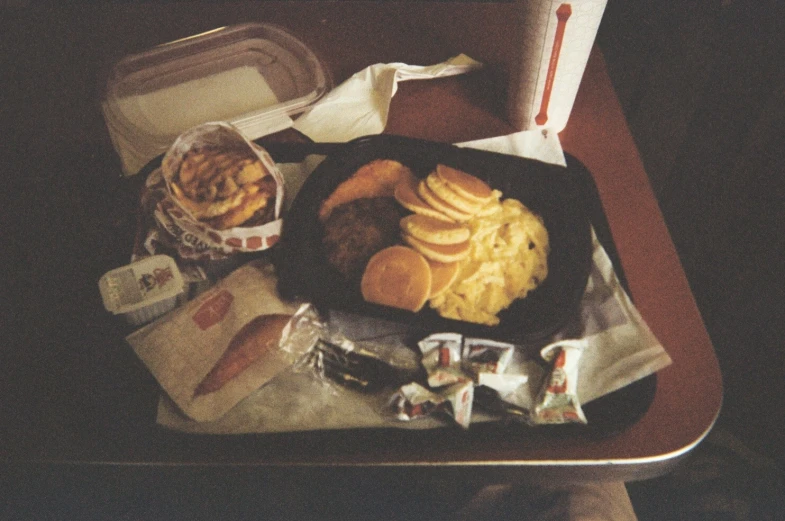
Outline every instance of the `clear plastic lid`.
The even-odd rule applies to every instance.
[[[178,135],[189,128],[208,121],[230,121],[251,139],[285,127],[286,120],[308,109],[331,88],[330,79],[316,56],[299,40],[284,30],[267,24],[251,23],[225,27],[159,46],[139,54],[126,57],[116,64],[110,73],[102,103],[105,117],[116,147],[131,147],[137,155],[153,157],[166,150]]]

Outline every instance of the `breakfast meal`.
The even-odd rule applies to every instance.
[[[319,209],[319,217],[324,229],[324,245],[328,262],[351,281],[359,278],[362,297],[366,302],[417,312],[427,303],[443,317],[491,326],[499,324],[499,313],[540,285],[548,275],[549,236],[541,218],[516,199],[502,199],[502,193],[475,176],[440,163],[422,179],[418,179],[408,167],[396,161],[384,159],[364,164],[328,197]]]
[[[263,357],[266,352],[277,349],[280,338],[285,327],[291,319],[291,315],[279,314],[269,314],[256,317],[238,331],[231,340],[226,350],[211,370],[199,384],[194,391],[194,397],[204,395],[218,391],[227,383],[241,373],[257,360]]]
[[[224,230],[240,226],[254,226],[274,220],[276,192],[277,188],[275,179],[250,149],[205,147],[190,150],[185,154],[176,173],[170,183],[171,192],[177,202],[198,220],[217,230]]]

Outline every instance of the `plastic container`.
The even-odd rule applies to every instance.
[[[125,57],[114,66],[110,72],[102,100],[102,107],[108,131],[121,160],[124,174],[134,174],[153,158],[166,151],[179,134],[192,127],[210,121],[226,121],[232,123],[250,140],[290,126],[293,117],[305,111],[323,96],[332,86],[329,76],[316,56],[299,40],[281,28],[265,24],[250,23],[225,27],[158,46],[142,53]]]
[[[117,315],[123,315],[131,325],[139,325],[149,322],[175,308],[180,298],[185,296],[185,284],[181,274],[173,258],[165,255],[154,255],[108,272],[99,279],[99,289],[106,309]]]

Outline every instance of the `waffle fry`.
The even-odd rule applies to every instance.
[[[264,182],[270,174],[250,150],[233,149],[203,148],[189,151],[182,160],[179,170],[171,181],[172,193],[179,203],[197,219],[217,229],[222,230],[241,225],[274,203],[276,192],[275,183]]]

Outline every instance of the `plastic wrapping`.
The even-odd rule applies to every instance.
[[[176,41],[162,44],[134,55],[126,56],[112,67],[102,98],[102,108],[108,131],[121,160],[124,173],[128,175],[136,174],[147,162],[166,150],[178,134],[193,126],[209,121],[230,121],[251,140],[291,126],[292,119],[306,111],[329,91],[332,85],[329,73],[320,61],[304,43],[282,28],[260,23],[247,23],[219,28]]]
[[[290,337],[282,344],[282,348],[299,352],[307,345],[308,349],[303,357],[295,363],[295,369],[299,371],[312,371],[315,376],[323,381],[340,385],[359,391],[370,393],[377,392],[385,388],[394,388],[416,376],[417,368],[402,363],[393,355],[393,351],[384,348],[381,343],[352,341],[333,328],[329,327],[312,305],[304,305],[297,313],[293,322]]]

